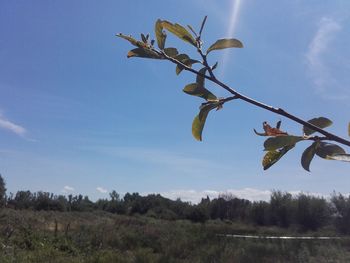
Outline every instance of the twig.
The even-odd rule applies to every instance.
[[[203,59],[203,63],[208,69],[210,76],[202,73],[167,55],[165,53],[154,48],[151,49],[160,55],[164,58],[182,67],[183,69],[205,78],[221,87],[233,95],[234,95],[235,99],[240,99],[248,103],[285,117],[313,130],[316,131],[325,136],[322,140],[328,140],[335,141],[344,145],[350,146],[350,141],[349,141],[334,134],[326,131],[294,115],[289,113],[281,108],[276,108],[253,99],[240,93],[217,79],[214,75],[212,71],[207,62],[205,55],[201,51],[200,53]],[[197,50],[200,51],[200,49]]]

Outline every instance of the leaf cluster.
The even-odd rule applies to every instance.
[[[324,159],[331,160],[350,161],[350,155],[346,153],[344,149],[338,145],[322,141],[327,138],[323,138],[316,136],[310,136],[316,132],[307,126],[303,126],[303,136],[290,135],[287,133],[280,130],[281,122],[280,120],[274,129],[266,122],[263,123],[264,133],[257,132],[254,128],[255,133],[260,136],[268,136],[270,137],[264,141],[264,150],[266,153],[263,158],[262,163],[264,170],[266,170],[281,159],[286,153],[295,147],[298,142],[310,140],[314,142],[305,149],[301,157],[301,165],[306,171],[310,171],[310,165],[315,155],[316,155]],[[322,129],[331,126],[333,122],[329,119],[324,117],[317,117],[319,118],[314,118],[308,121],[308,123],[312,124]]]
[[[288,115],[273,108],[253,100],[235,91],[216,79],[214,72],[218,65],[218,61],[211,66],[208,61],[208,55],[214,51],[230,48],[242,48],[243,44],[240,40],[233,38],[218,39],[204,51],[203,47],[202,34],[207,17],[205,17],[201,24],[199,32],[197,32],[189,25],[185,26],[165,20],[158,19],[155,24],[154,30],[156,40],[150,40],[149,35],[141,34],[141,40],[121,34],[116,35],[126,40],[136,47],[128,52],[127,58],[135,57],[155,59],[168,60],[176,64],[175,72],[178,76],[184,69],[197,75],[195,82],[186,85],[183,90],[186,94],[204,99],[199,108],[199,112],[192,121],[192,134],[196,140],[202,141],[202,135],[205,124],[209,114],[213,110],[220,110],[226,102],[236,99],[241,99],[254,105],[274,112],[304,125],[302,131],[302,135],[292,135],[280,130],[281,120],[277,123],[276,127],[272,127],[266,122],[263,123],[264,132],[258,132],[254,129],[255,133],[260,136],[268,136],[264,143],[264,150],[266,153],[263,158],[262,163],[264,170],[268,169],[299,143],[303,141],[312,141],[312,144],[305,149],[301,157],[301,165],[305,170],[310,171],[310,164],[315,155],[324,159],[331,160],[350,161],[350,155],[345,152],[345,150],[336,144],[325,142],[334,140],[350,146],[350,142],[326,132],[327,136],[323,137],[312,135],[317,132],[325,134],[324,128],[332,125],[332,121],[327,118],[323,117],[314,118],[306,122],[294,116]],[[186,43],[196,48],[199,58],[194,58],[187,54],[179,52],[177,48],[166,45],[167,33],[170,33]],[[210,91],[205,82],[206,78],[230,92],[234,96],[223,98],[218,97]],[[200,65],[199,69],[193,69],[194,66]],[[348,129],[350,137],[350,122]],[[153,46],[157,42],[157,47]]]

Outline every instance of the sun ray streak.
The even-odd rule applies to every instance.
[[[231,6],[231,13],[229,22],[229,26],[225,36],[226,38],[230,38],[234,37],[238,22],[242,5],[242,1],[240,0],[233,0]],[[228,54],[229,50],[225,50],[223,53],[221,61],[222,65],[221,70],[221,77],[223,77],[225,73],[228,59]]]

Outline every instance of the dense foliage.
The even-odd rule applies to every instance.
[[[293,196],[288,193],[277,191],[273,192],[269,202],[262,201],[254,202],[226,194],[212,200],[208,197],[204,198],[197,204],[183,202],[179,199],[174,201],[155,194],[142,196],[137,193],[127,193],[122,197],[115,191],[110,192],[110,198],[91,201],[87,196],[77,195],[57,195],[45,192],[18,191],[7,196],[5,190],[0,196],[4,202],[0,212],[0,262],[158,262],[334,262],[346,262],[350,261],[349,240],[345,235],[350,233],[350,197],[333,193],[331,200],[304,194]],[[299,236],[306,231],[313,236],[332,236],[342,234],[343,239],[335,240],[268,240],[232,239],[229,234],[275,236],[288,235]],[[4,179],[0,176],[1,189],[6,189]]]
[[[126,193],[122,199],[114,190],[110,195],[110,199],[100,199],[94,202],[86,196],[78,195],[55,195],[51,193],[43,192],[32,193],[28,191],[19,191],[15,194],[10,194],[6,200],[6,207],[18,210],[27,209],[37,211],[81,212],[102,211],[122,215],[143,215],[159,219],[172,220],[186,219],[196,222],[205,222],[209,220],[227,220],[262,226],[276,226],[284,228],[294,228],[300,231],[315,231],[321,228],[330,227],[337,229],[341,234],[350,234],[350,196],[346,197],[341,194],[333,194],[330,200],[306,194],[301,194],[294,196],[288,193],[277,191],[273,192],[269,202],[263,201],[257,201],[253,202],[230,195],[222,195],[211,200],[207,197],[202,199],[200,203],[193,204],[179,200],[171,200],[154,193],[143,197],[137,193]]]

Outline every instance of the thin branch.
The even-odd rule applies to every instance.
[[[298,117],[287,112],[281,108],[276,108],[253,99],[238,92],[214,77],[203,74],[196,70],[173,58],[169,56],[164,53],[152,48],[152,50],[162,56],[166,59],[182,67],[183,69],[205,78],[218,85],[230,93],[234,95],[235,99],[240,99],[248,103],[256,106],[285,117],[294,121],[319,133],[323,135],[329,140],[335,141],[344,145],[350,146],[350,141],[347,140],[336,135],[326,131]],[[208,64],[205,65],[206,57],[204,61],[204,65],[209,68]],[[324,137],[323,140],[327,140]],[[208,68],[209,74],[210,72]]]
[[[196,32],[194,30],[190,25],[187,25],[187,26],[190,30],[195,36],[196,37],[198,38],[198,36]]]
[[[307,140],[318,141],[330,140],[327,138],[329,137],[323,137],[315,136],[311,136],[313,137],[308,137]]]
[[[222,105],[229,101],[231,101],[239,98],[236,96],[230,96],[230,97],[218,99],[220,100],[216,101]],[[211,104],[214,102],[212,101],[208,101],[201,104],[204,105],[202,106]]]
[[[203,62],[203,64],[207,69],[211,77],[211,78],[216,79],[216,78],[211,67],[209,65],[207,60],[207,56],[203,54],[202,50],[200,49],[202,48],[198,48],[198,51],[202,58]]]
[[[220,102],[224,103],[223,104],[229,101],[233,100],[238,99],[238,96],[230,96],[232,97],[228,97],[220,100]]]

